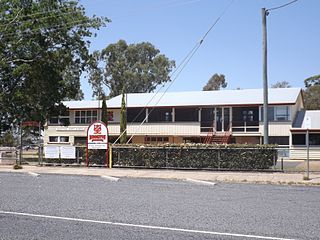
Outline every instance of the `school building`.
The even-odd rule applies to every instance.
[[[258,144],[263,142],[263,89],[246,89],[241,90],[200,91],[188,92],[148,93],[134,93],[126,94],[127,116],[127,133],[128,137],[132,136],[131,143],[148,144],[173,143],[177,144],[190,142],[221,143]],[[291,146],[305,143],[298,140],[306,135],[298,129],[303,129],[301,122],[306,113],[304,110],[302,92],[300,88],[273,88],[268,90],[269,143],[287,146]],[[64,116],[59,116],[49,119],[45,127],[44,145],[85,145],[88,125],[101,118],[101,111],[102,101],[65,101],[65,105],[68,109],[68,113]],[[121,95],[107,100],[108,114],[108,128],[111,143],[120,135],[120,125]],[[313,138],[318,139],[320,131],[313,129]],[[314,143],[319,144],[316,139]],[[65,126],[66,121],[69,125]]]

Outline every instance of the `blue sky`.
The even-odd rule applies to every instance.
[[[153,44],[165,55],[179,64],[232,0],[79,0],[86,9],[87,16],[94,15],[109,17],[113,21],[97,32],[97,37],[91,39],[91,50],[100,50],[111,44],[123,39],[129,43],[137,43],[147,41]],[[198,51],[176,81],[168,91],[200,91],[214,73],[224,74],[228,83],[227,89],[246,88],[262,88],[262,28],[261,7],[272,8],[290,2],[290,0],[234,0],[232,5],[209,34]],[[269,86],[278,81],[287,81],[294,87],[304,87],[303,80],[308,77],[320,73],[320,19],[319,15],[320,5],[320,0],[300,0],[288,6],[271,12],[267,18],[268,38],[268,78]],[[86,101],[92,99],[92,90],[84,77],[81,82]]]

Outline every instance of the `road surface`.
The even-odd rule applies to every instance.
[[[0,173],[0,239],[178,239],[276,239],[280,240],[295,239],[311,240],[320,238],[320,187],[287,186],[219,183],[213,184],[203,182],[150,179],[120,178],[56,175],[17,173]]]

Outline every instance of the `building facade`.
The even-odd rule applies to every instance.
[[[245,90],[232,90],[160,93],[135,93],[126,95],[127,115],[127,133],[131,143],[153,144],[168,143],[204,142],[209,143],[238,143],[261,144],[263,139],[263,89],[247,89]],[[44,145],[85,145],[87,129],[91,123],[101,118],[102,101],[69,101],[64,103],[69,112],[64,116],[59,116],[49,119],[45,127]],[[291,129],[298,114],[303,108],[301,88],[278,88],[269,90],[269,142],[281,145],[290,145],[291,139]],[[121,95],[107,101],[108,113],[108,128],[111,143],[118,138],[120,131],[120,121]]]
[[[290,137],[291,148],[290,153],[290,159],[307,159],[307,153],[306,149],[309,144],[309,160],[320,160],[320,110],[308,110],[306,111],[299,111],[297,115],[290,131],[291,132]]]

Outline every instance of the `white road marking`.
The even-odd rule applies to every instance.
[[[0,214],[15,215],[31,217],[53,219],[69,221],[83,222],[94,223],[109,225],[131,227],[149,229],[163,230],[181,232],[194,233],[201,234],[216,235],[223,236],[242,237],[255,239],[276,240],[296,240],[294,239],[282,238],[265,236],[253,235],[244,234],[230,233],[219,232],[209,231],[197,230],[178,228],[165,227],[148,225],[142,225],[126,223],[113,222],[109,221],[105,221],[85,219],[77,218],[63,217],[46,215],[36,214],[17,212],[1,211],[0,209]]]
[[[27,173],[30,175],[36,177],[40,176],[39,175],[38,173],[30,172]]]
[[[186,179],[186,181],[198,184],[209,185],[213,186],[217,184],[216,183],[208,181],[197,180],[193,179]]]
[[[119,178],[109,176],[105,175],[101,175],[101,177],[110,181],[115,181],[115,182],[119,181]]]

